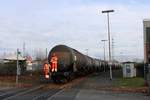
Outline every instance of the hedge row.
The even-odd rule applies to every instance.
[[[1,63],[0,66],[0,75],[16,75],[16,68],[17,70],[16,65],[16,61],[11,61],[13,62]],[[26,70],[26,66],[25,68],[26,64],[25,66],[25,61],[19,61],[20,71],[21,69],[21,74],[24,74]]]

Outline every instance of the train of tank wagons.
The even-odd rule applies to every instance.
[[[76,50],[65,45],[58,45],[54,47],[53,47],[49,53],[48,58],[48,63],[51,64],[51,62],[50,62],[53,55],[54,54],[56,55],[58,59],[57,66],[57,72],[52,72],[50,68],[50,79],[54,81],[52,82],[59,83],[65,83],[80,76],[86,75],[93,72],[98,72],[105,71],[109,70],[109,62],[107,61],[102,60],[93,58],[83,54]],[[119,62],[114,62],[112,65],[111,63],[112,69],[116,69],[120,68],[120,66]]]

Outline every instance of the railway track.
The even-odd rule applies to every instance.
[[[53,88],[47,88],[46,89],[47,85],[42,85],[44,86],[40,86],[29,89],[21,89],[13,90],[0,94],[0,100],[51,100],[51,98],[55,96],[57,94],[64,90],[66,87],[66,85],[62,85],[59,87],[60,86],[56,86]]]
[[[8,97],[10,97],[18,93],[25,91],[27,89],[17,89],[13,90],[8,90],[8,92],[4,92],[0,94],[0,100],[4,99]]]
[[[0,91],[0,100],[51,100],[58,94],[64,91],[65,89],[73,87],[76,83],[77,84],[85,78],[86,77],[81,77],[83,78],[79,78],[72,81],[66,84],[53,84],[55,83],[44,84],[30,88],[18,88],[6,89],[5,92],[2,88]]]
[[[0,96],[0,100],[30,100],[28,99],[32,100],[30,98],[32,97],[27,95],[30,94],[32,94],[33,93],[41,90],[45,85],[39,85],[41,86],[37,86],[29,89],[29,88],[14,89],[11,91],[9,91],[1,95]]]
[[[0,95],[6,92],[7,91],[11,90],[13,88],[6,88],[0,87]]]
[[[110,91],[112,90],[105,88],[111,86],[115,80],[115,74],[114,76],[114,80],[112,81],[109,80],[109,72],[105,72],[103,73],[94,73],[88,76],[78,78],[66,84],[56,84],[52,83],[41,85],[34,87],[30,88],[14,89],[9,89],[7,92],[7,89],[0,89],[1,93],[0,94],[0,100],[84,100],[99,100],[99,98],[104,99],[111,100],[113,99],[111,98],[116,98],[112,100],[114,100],[115,100],[119,98],[119,100],[125,98],[129,100],[149,100],[149,98],[140,93],[134,94],[133,93],[131,94],[128,92],[124,92],[124,93],[117,91]],[[117,76],[118,78],[118,75]],[[139,97],[136,97],[137,96]]]
[[[86,83],[83,81],[88,81],[86,80],[92,76],[90,75],[94,76],[92,75],[94,74],[90,74],[89,75],[77,78],[78,79],[75,79],[68,83],[64,84],[56,84],[52,83],[52,82],[48,84],[44,84],[30,88],[10,89],[7,90],[3,93],[0,93],[0,100],[50,100],[59,99],[59,95],[68,94],[66,98],[68,99],[66,100],[70,100],[73,99],[75,95],[76,95],[82,86],[83,83]],[[0,90],[0,92],[4,91],[2,90]],[[78,88],[79,86],[80,88]]]

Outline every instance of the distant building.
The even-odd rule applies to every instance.
[[[150,19],[147,19],[143,20],[143,26],[144,30],[143,28],[144,36],[144,62],[148,64],[149,65],[145,67],[144,70],[145,84],[148,84],[149,88],[148,89],[148,95],[150,95]]]
[[[4,57],[3,59],[5,60],[12,61],[16,61],[17,59],[17,55],[15,54],[11,55],[9,55]],[[23,61],[27,60],[26,59],[20,55],[18,55],[18,60]]]
[[[26,65],[27,63],[26,70],[28,71],[32,71],[33,70],[32,65],[32,57],[31,56],[27,56],[26,59]]]
[[[144,19],[143,21],[143,25],[144,39],[144,62],[146,63],[150,63],[150,19]]]

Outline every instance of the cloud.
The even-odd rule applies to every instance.
[[[7,6],[2,6],[5,10],[5,12],[0,10],[1,15],[0,18],[0,35],[1,33],[0,41],[1,43],[0,48],[8,48],[15,51],[17,47],[22,48],[23,42],[26,42],[26,46],[29,51],[33,51],[33,49],[43,48],[44,51],[46,47],[50,49],[54,46],[58,44],[65,44],[82,52],[85,53],[85,49],[89,48],[89,55],[96,57],[103,57],[103,43],[101,43],[101,39],[107,39],[107,20],[106,15],[101,13],[102,10],[109,9],[113,9],[116,11],[110,15],[111,33],[114,39],[115,56],[120,56],[120,52],[124,52],[124,54],[128,55],[132,58],[136,57],[134,55],[139,58],[143,58],[143,33],[142,29],[143,27],[142,22],[143,18],[149,18],[150,14],[147,12],[150,7],[146,4],[140,4],[141,0],[135,1],[127,1],[119,2],[118,0],[114,0],[114,2],[110,2],[110,0],[103,2],[98,1],[100,0],[93,0],[95,1],[87,0],[86,2],[82,0],[77,0],[73,1],[67,0],[68,1],[63,0],[59,3],[55,1],[45,1],[41,2],[40,0],[32,1],[27,1],[19,2],[17,1],[11,5],[8,3],[3,3]],[[1,53],[5,50],[1,49]],[[105,45],[108,47],[108,44]]]

